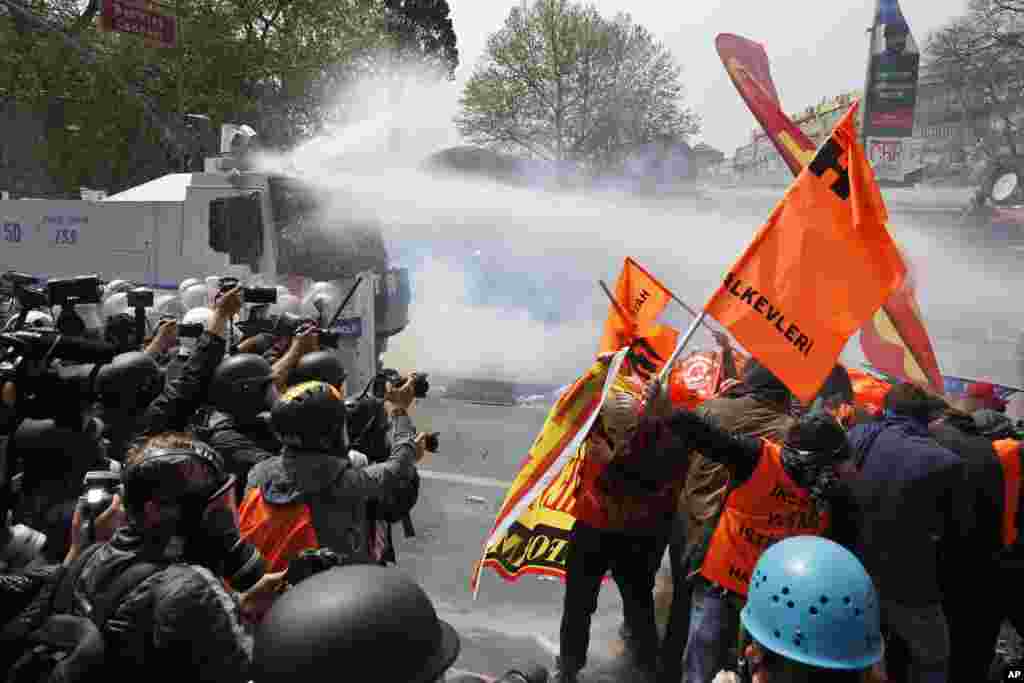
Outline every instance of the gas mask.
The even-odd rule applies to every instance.
[[[603,430],[614,459],[624,452],[637,428],[639,421],[639,402],[630,394],[623,392],[612,392],[601,409],[601,415]]]
[[[170,460],[186,455],[190,461],[178,461],[176,478],[188,480],[209,480],[212,473],[213,483],[187,493],[174,496],[174,502],[180,511],[176,535],[183,537],[185,559],[207,567],[230,582],[235,589],[241,592],[248,590],[263,576],[265,569],[263,558],[255,547],[240,538],[235,476],[223,474],[220,457],[208,445],[194,440],[191,448],[175,449],[154,449],[142,457],[151,462],[163,458]],[[204,468],[204,473],[188,472],[192,466]]]

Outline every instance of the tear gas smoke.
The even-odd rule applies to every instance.
[[[349,123],[302,146],[284,158],[264,157],[262,163],[269,170],[288,170],[325,189],[331,201],[325,212],[381,224],[391,257],[411,269],[414,286],[410,328],[390,341],[385,363],[401,368],[537,382],[565,383],[591,362],[609,306],[595,281],[614,282],[625,256],[633,256],[693,308],[699,308],[766,218],[784,190],[764,191],[766,198],[749,211],[738,210],[727,191],[714,191],[712,208],[691,199],[637,198],[620,193],[547,192],[484,179],[441,175],[422,169],[427,156],[456,143],[452,122],[458,94],[449,82],[425,81],[405,72],[396,77],[364,80],[338,97],[339,107],[350,114]],[[1022,281],[1010,255],[964,244],[948,216],[915,216],[892,210],[891,229],[914,263],[920,303],[946,374],[969,374],[977,357],[1005,354],[1001,348],[984,345],[986,327],[1016,311],[1010,296]],[[956,324],[976,331],[978,342],[945,352],[941,337]],[[677,304],[670,304],[664,320],[684,330],[691,319]],[[995,364],[1003,383],[1017,382],[1017,371]],[[859,362],[859,346],[855,336],[843,358]],[[911,200],[927,209],[934,196],[910,194]],[[694,346],[707,345],[711,337],[701,334]]]

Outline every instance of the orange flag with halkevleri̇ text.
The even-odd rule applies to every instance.
[[[657,320],[671,299],[671,293],[657,280],[631,258],[626,257],[613,294],[621,310],[611,303],[609,313],[604,329],[599,348],[599,353],[615,352],[624,347],[630,346],[636,337],[643,337],[649,334],[648,328]]]
[[[886,227],[887,213],[873,173],[857,138],[854,119],[859,106],[853,105],[793,184],[743,254],[739,257],[704,310],[722,324],[746,349],[785,383],[797,398],[809,404],[834,366],[846,342],[901,285],[907,272],[904,262]]]
[[[658,372],[671,355],[677,342],[679,334],[677,330],[655,322],[664,310],[672,296],[669,290],[635,261],[627,256],[615,287],[614,295],[616,303],[610,303],[608,316],[600,342],[598,354],[611,353],[625,347],[632,348],[627,360],[627,370],[646,379]]]

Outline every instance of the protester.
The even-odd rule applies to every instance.
[[[959,456],[963,462],[963,479],[952,493],[962,498],[957,524],[944,539],[939,549],[940,586],[950,635],[950,681],[985,680],[1002,620],[995,611],[979,612],[977,608],[980,596],[987,593],[994,602],[999,600],[999,570],[998,559],[1002,544],[1001,532],[1003,513],[1003,477],[991,440],[985,437],[971,416],[953,408],[946,408],[928,429],[937,442]],[[974,586],[971,591],[961,590],[964,585]]]
[[[693,586],[688,578],[689,552],[715,529],[729,479],[729,469],[708,455],[697,452],[692,458],[676,520],[670,557],[672,563],[673,593],[672,607],[661,653],[661,683],[677,683],[682,674],[682,662],[689,637]],[[784,384],[755,359],[745,365],[742,381],[725,391],[718,397],[705,402],[698,410],[699,414],[712,418],[721,428],[738,435],[768,438],[780,444],[795,421],[788,413],[791,394]]]
[[[748,679],[755,683],[803,683],[808,681],[864,683],[871,668],[880,662],[883,652],[878,597],[871,579],[863,566],[851,552],[834,542],[819,537],[799,536],[780,541],[763,552],[754,569],[749,598],[741,613],[741,623],[753,642],[746,648],[743,659]],[[722,672],[715,677],[713,683],[742,683],[735,673]]]
[[[911,668],[909,680],[936,683],[947,681],[950,649],[948,624],[942,604],[944,599],[940,582],[939,551],[944,538],[955,533],[963,511],[958,508],[959,498],[953,494],[963,480],[963,460],[929,436],[928,422],[939,406],[935,398],[914,384],[899,384],[886,393],[884,418],[879,422],[861,425],[850,431],[850,442],[858,460],[858,476],[849,482],[859,515],[855,551],[874,580],[881,599],[883,628],[908,646]]]
[[[566,584],[561,623],[558,680],[573,682],[586,664],[592,614],[596,610],[602,579],[609,569],[622,595],[626,643],[642,671],[652,675],[656,672],[658,639],[655,621],[653,591],[656,573],[667,543],[672,516],[685,473],[687,448],[666,428],[663,418],[671,408],[666,390],[659,395],[660,406],[650,405],[642,417],[643,404],[637,393],[642,387],[635,381],[621,379],[612,389],[601,408],[598,418],[580,449],[581,466],[580,479],[566,561]],[[647,460],[653,452],[673,460],[680,465],[649,481],[658,482],[642,490],[623,491],[605,477],[611,463],[623,464],[633,459]]]

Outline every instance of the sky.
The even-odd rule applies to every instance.
[[[805,0],[776,0],[767,3],[750,0],[589,0],[606,17],[624,10],[665,44],[681,64],[689,102],[704,119],[704,131],[698,138],[731,156],[736,147],[746,143],[756,123],[731,84],[715,50],[714,39],[718,33],[734,33],[765,45],[771,62],[773,76],[786,112],[794,112],[831,96],[863,87],[868,45],[865,31],[872,23],[875,0],[826,0],[812,3]],[[508,0],[448,0],[461,54],[455,85],[461,89],[484,50],[487,35],[499,29],[510,8],[519,4]],[[915,37],[921,45],[928,33],[964,11],[967,0],[901,0],[901,7]]]

